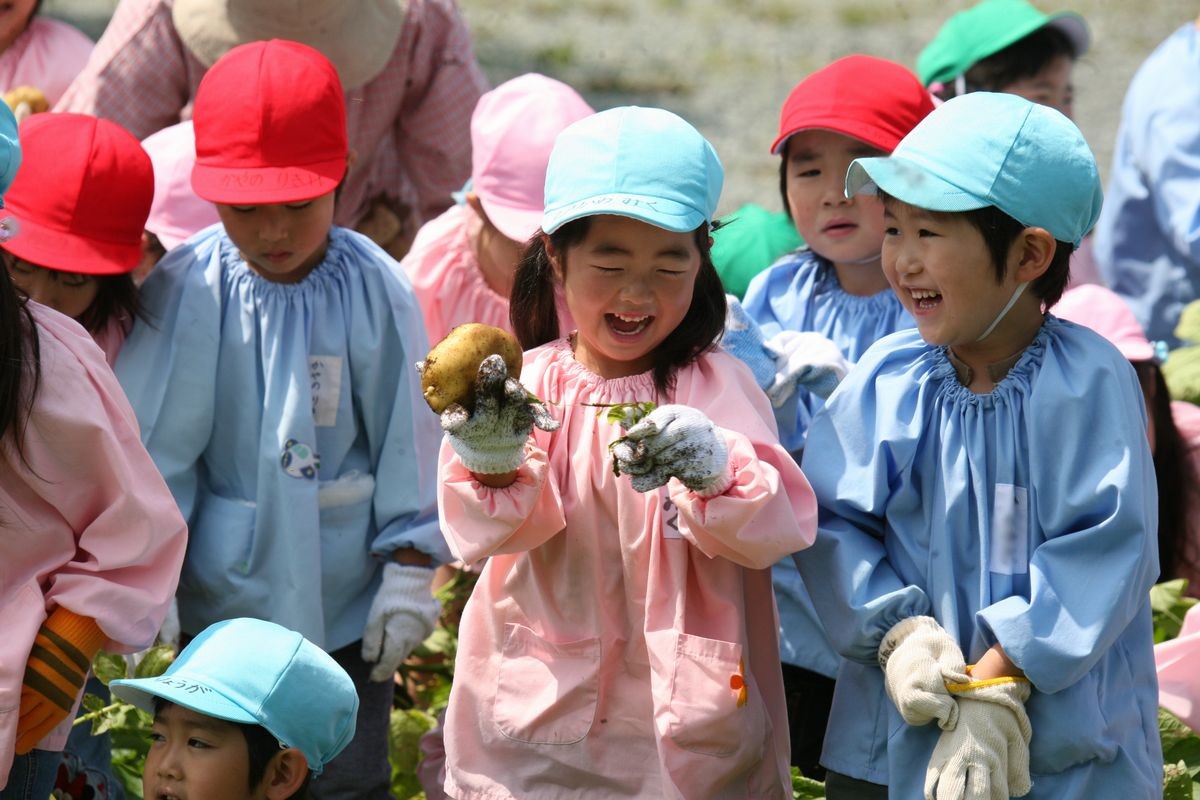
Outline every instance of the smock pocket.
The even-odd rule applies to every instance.
[[[373,505],[376,484],[373,475],[352,471],[334,480],[321,482],[318,493],[321,547],[321,568],[325,593],[330,598],[354,596],[374,577],[377,567],[368,554],[374,534],[372,523]]]
[[[256,505],[253,501],[223,497],[206,489],[201,491],[196,504],[196,521],[189,532],[186,555],[180,579],[181,587],[209,598],[223,597],[242,586],[251,569],[250,559],[253,546],[256,516]]]
[[[1100,708],[1100,696],[1095,667],[1074,684],[1058,692],[1048,694],[1034,691],[1026,705],[1033,736],[1030,745],[1030,770],[1032,774],[1056,774],[1078,764],[1095,759],[1110,761],[1116,756],[1117,745],[1110,732],[1110,727]]]
[[[680,633],[676,638],[675,661],[667,719],[667,736],[681,748],[699,754],[743,760],[761,760],[766,734],[765,712],[760,695],[745,671],[740,644]]]
[[[598,698],[598,671],[601,651],[599,638],[592,638],[564,643],[549,642],[524,625],[509,623],[505,627],[493,714],[498,730],[507,738],[531,744],[571,744],[581,741],[592,727]]]

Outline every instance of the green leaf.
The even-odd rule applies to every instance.
[[[813,779],[803,776],[798,768],[792,767],[791,772],[793,795],[794,800],[822,800],[826,797],[824,784]]]
[[[1184,617],[1189,609],[1198,602],[1196,598],[1189,597],[1184,594],[1187,587],[1187,579],[1177,579],[1154,585],[1150,591],[1150,599],[1156,644],[1176,637],[1181,629]]]
[[[434,630],[427,639],[419,645],[413,653],[419,656],[426,657],[437,654],[447,654],[455,652],[457,640],[446,628],[439,627]]]
[[[149,678],[161,676],[175,660],[176,652],[173,646],[165,644],[161,644],[150,648],[138,663],[134,674],[134,678]]]
[[[123,655],[111,654],[101,650],[97,654],[92,663],[92,671],[101,682],[107,686],[111,680],[126,678],[128,673],[128,665]]]
[[[87,713],[96,712],[104,708],[107,704],[102,698],[89,693],[85,693],[82,699],[82,706]]]
[[[392,793],[398,799],[415,797],[421,790],[415,774],[421,757],[419,747],[420,737],[435,726],[437,720],[432,715],[419,709],[402,710],[398,709],[392,712],[389,725],[389,758],[392,768]]]

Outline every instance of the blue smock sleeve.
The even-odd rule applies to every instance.
[[[977,619],[986,636],[1000,645],[1040,691],[1052,693],[1074,684],[1102,658],[1145,605],[1146,596],[1158,573],[1156,482],[1146,432],[1146,418],[1140,385],[1130,365],[1115,349],[1090,332],[1074,327],[1077,335],[1053,339],[1030,401],[1030,409],[1087,409],[1079,412],[1029,414],[1031,504],[1041,534],[1029,561],[1030,597],[1016,593],[978,611]]]
[[[889,351],[900,360],[924,348],[915,332],[905,332],[886,338],[868,351],[812,421],[802,466],[816,494],[819,507],[818,534],[813,546],[793,555],[823,625],[835,649],[846,658],[865,664],[876,664],[878,645],[891,626],[908,617],[930,613],[930,601],[922,589],[904,582],[893,567],[885,541],[886,516],[892,487],[909,460],[921,422],[920,384],[913,384],[907,374],[898,380],[877,380],[882,362]]]
[[[116,361],[115,372],[137,416],[142,441],[167,483],[184,518],[191,524],[198,488],[198,464],[213,431],[221,310],[219,280],[205,280],[208,273],[219,270],[219,224],[168,254],[151,273],[139,291],[143,317],[137,320]]]
[[[446,563],[452,558],[439,526],[436,499],[436,476],[441,434],[438,419],[424,401],[415,364],[430,350],[422,316],[407,278],[401,271],[386,268],[389,257],[364,238],[352,237],[352,246],[366,251],[359,261],[370,285],[366,297],[367,308],[356,310],[351,319],[351,363],[354,400],[362,419],[376,482],[373,503],[377,534],[370,547],[373,554],[385,557],[398,548],[412,547],[431,556],[436,563]]]

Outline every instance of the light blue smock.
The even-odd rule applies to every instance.
[[[869,296],[850,295],[840,287],[833,264],[808,249],[800,249],[784,257],[752,280],[742,303],[747,313],[760,327],[766,339],[784,330],[820,333],[836,344],[848,360],[855,362],[877,339],[897,331],[916,325],[891,289]],[[773,579],[781,626],[781,660],[830,677],[836,674],[839,660],[822,629],[807,592],[790,558],[773,566]],[[820,397],[800,388],[781,414],[776,414],[780,438],[786,449],[799,460],[812,416],[824,405]]]
[[[1161,798],[1162,757],[1156,717],[1157,693],[1148,592],[1158,572],[1156,487],[1140,387],[1130,364],[1111,344],[1089,329],[1048,316],[1034,341],[990,394],[974,394],[959,382],[944,348],[927,345],[915,330],[890,335],[868,351],[813,421],[802,467],[819,498],[819,530],[815,544],[795,557],[832,640],[845,659],[840,670],[821,764],[841,773],[890,786],[893,798],[921,798],[926,768],[940,730],[936,725],[908,726],[886,695],[876,658],[879,641],[894,624],[913,615],[931,615],[958,640],[970,664],[997,642],[1031,680],[1034,690],[1027,707],[1033,733],[1030,762],[1034,799]]]
[[[1104,205],[1096,230],[1094,253],[1099,272],[1106,284],[1128,302],[1150,339],[1165,340],[1171,348],[1180,345],[1173,332],[1183,307],[1200,296],[1200,36],[1200,32],[1190,20],[1157,47],[1138,69],[1125,96]]]
[[[422,319],[410,286],[384,252],[360,234],[334,227],[325,259],[299,284],[274,283],[251,271],[219,224],[204,230],[166,256],[143,284],[141,298],[150,322],[138,322],[124,345],[115,369],[137,415],[142,438],[189,523],[189,542],[177,595],[183,631],[194,634],[216,621],[244,615],[266,619],[296,630],[329,651],[361,639],[369,606],[380,581],[383,555],[410,545],[443,562],[450,557],[437,520],[435,485],[440,429],[424,401],[413,364],[429,351]]]

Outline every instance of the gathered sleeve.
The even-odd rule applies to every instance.
[[[406,276],[385,266],[391,260],[371,242],[355,234],[352,245],[372,250],[359,260],[365,271],[371,263],[372,272],[363,296],[366,307],[353,310],[350,321],[351,370],[355,404],[362,419],[376,481],[373,502],[377,533],[370,550],[383,557],[400,548],[411,547],[429,555],[438,564],[450,559],[438,522],[436,503],[437,456],[441,433],[436,416],[430,412],[422,396],[419,377],[414,366],[429,350],[421,314]]]
[[[1089,403],[1087,413],[1032,414],[1029,442],[1040,444],[1032,456],[1031,500],[1044,540],[1032,552],[1029,565],[1030,598],[1014,594],[979,611],[978,622],[1041,691],[1054,692],[1074,684],[1098,662],[1137,614],[1146,611],[1148,592],[1158,574],[1156,482],[1146,434],[1146,419],[1139,383],[1130,365],[1104,341],[1096,345],[1110,351],[1107,365],[1098,351],[1069,353],[1043,368],[1041,380],[1030,401],[1033,408],[1062,407],[1065,391]]]
[[[35,524],[46,537],[51,526],[38,522],[42,510],[57,515],[76,536],[74,556],[50,572],[46,579],[46,607],[60,607],[96,621],[106,638],[105,650],[129,651],[149,644],[158,630],[176,588],[186,546],[187,530],[175,502],[139,439],[136,419],[110,369],[85,332],[71,321],[43,309],[36,309],[41,345],[42,374],[23,440],[24,465],[17,457],[5,492],[41,501],[19,502],[13,512],[34,508],[26,524]]]
[[[118,356],[115,371],[140,424],[142,440],[170,489],[185,519],[191,521],[199,485],[199,463],[212,434],[219,377],[217,372],[222,309],[219,274],[206,281],[206,273],[220,270],[219,241],[220,226],[214,227],[203,238],[170,252],[143,283],[140,297],[145,318],[137,321]]]
[[[907,617],[930,614],[930,601],[923,589],[905,582],[894,567],[884,543],[887,507],[894,480],[911,455],[912,437],[920,427],[920,403],[905,395],[905,388],[912,389],[908,376],[899,381],[876,381],[881,359],[890,346],[881,343],[867,352],[815,417],[809,432],[802,465],[816,495],[819,508],[817,537],[812,547],[793,556],[831,643],[843,657],[865,664],[876,664],[879,644],[889,628]]]

